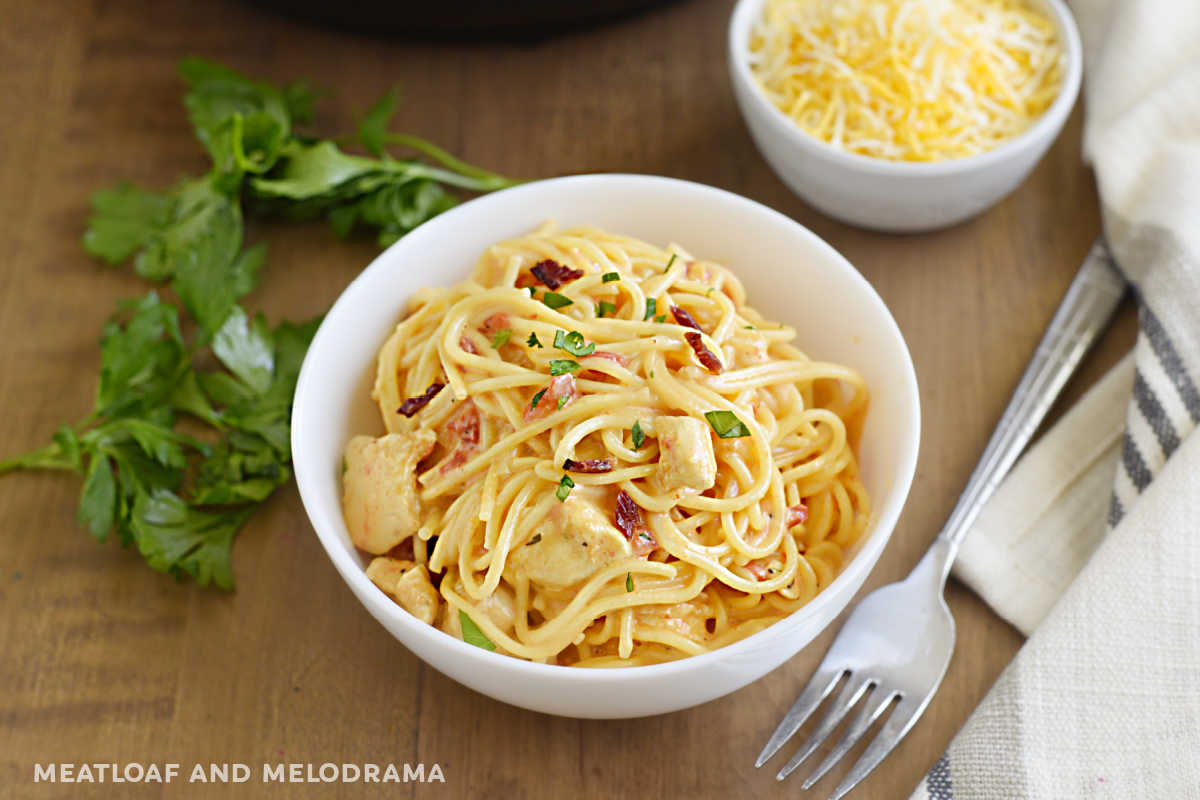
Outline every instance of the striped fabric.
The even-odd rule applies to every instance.
[[[1126,429],[1122,442],[1120,464],[1108,518],[1110,527],[1115,527],[1181,443],[1200,423],[1200,325],[1193,298],[1200,296],[1200,263],[1191,263],[1166,230],[1157,233],[1165,242],[1148,270],[1125,271],[1137,293],[1139,304],[1139,333],[1135,352],[1136,370]],[[1148,298],[1144,284],[1148,281],[1152,284],[1170,284],[1171,290],[1156,285]],[[1162,270],[1181,272],[1179,276],[1159,276]],[[1132,265],[1147,266],[1134,261],[1126,261]]]
[[[1107,241],[1139,304],[1139,336],[1133,352],[1025,455],[991,500],[961,551],[954,573],[1030,638],[914,792],[914,800],[1045,798],[1200,798],[1200,433],[1200,175],[1200,3],[1195,0],[1072,0],[1085,46],[1085,152],[1096,172]]]

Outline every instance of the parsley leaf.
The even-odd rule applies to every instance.
[[[543,296],[542,300],[544,304],[552,309],[558,309],[574,303],[570,298],[556,292],[548,291]]]
[[[646,308],[643,320],[649,320],[654,317],[657,311],[657,303],[655,298],[647,298],[646,303]]]
[[[531,405],[531,409],[536,408],[538,404],[547,391],[548,390],[544,388],[536,393],[532,398]]]
[[[466,612],[460,609],[459,612],[459,620],[465,642],[489,651],[495,651],[496,645],[486,637]]]
[[[604,273],[602,276],[602,283],[606,283],[615,282],[620,280],[620,276],[618,272],[612,271],[613,272]]]
[[[563,395],[558,398],[557,403],[557,409],[560,410],[565,406],[570,399],[568,395]]]
[[[678,257],[678,253],[672,253],[672,254],[664,269],[664,273],[668,272]]]
[[[284,90],[254,81],[222,65],[196,58],[187,58],[180,63],[179,72],[190,87],[185,103],[197,137],[208,150],[217,173],[223,176],[225,185],[237,186],[243,173],[265,173],[274,165],[285,141],[292,136],[293,111],[305,117],[311,104],[311,95],[296,84]]]
[[[387,128],[399,102],[399,90],[394,86],[369,108],[359,125],[358,132],[360,141],[369,152],[376,156],[382,156],[386,145],[387,133]]]
[[[498,349],[508,343],[513,333],[511,329],[502,329],[495,332],[491,340],[491,345],[493,349]]]
[[[704,416],[719,438],[737,438],[749,436],[750,432],[743,422],[731,411],[723,410],[706,412]]]
[[[635,451],[640,449],[643,445],[645,441],[645,434],[640,425],[640,421],[635,421],[631,430],[631,435],[633,447]]]
[[[634,585],[631,573],[627,572],[625,584],[625,591],[628,593],[632,593],[634,590]]]
[[[84,248],[89,254],[110,264],[115,264],[125,261],[165,228],[173,218],[175,201],[172,196],[145,191],[126,182],[120,182],[111,188],[95,192],[91,198],[94,213],[83,239]]]
[[[212,345],[215,354],[227,368],[257,394],[264,394],[270,386],[274,368],[273,340],[264,317],[260,314],[251,322],[240,307],[235,307],[215,336]]]
[[[532,332],[526,341],[527,346],[531,347],[543,348],[542,344],[538,338],[535,332]]]
[[[607,301],[600,301],[598,305],[597,304],[596,314],[599,319],[614,314],[616,310],[615,304]]]
[[[573,480],[569,476],[564,474],[555,493],[556,498],[561,502],[565,502],[575,484]]]
[[[254,507],[231,513],[207,512],[190,506],[168,489],[156,489],[150,493],[138,493],[131,515],[130,526],[139,551],[153,569],[163,572],[181,572],[190,575],[202,586],[211,582],[224,589],[233,589],[233,574],[230,559],[233,539],[238,530],[254,511]]]
[[[551,360],[549,363],[549,372],[551,376],[558,376],[568,373],[572,373],[581,369],[581,365],[577,362],[573,360]]]
[[[586,343],[583,335],[578,331],[565,332],[561,330],[556,330],[553,347],[579,357],[587,356],[595,351],[595,343]]]

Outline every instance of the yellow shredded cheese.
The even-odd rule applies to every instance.
[[[943,161],[982,153],[1023,132],[1056,99],[1065,73],[1065,55],[1052,20],[1024,0],[767,0],[750,40],[750,66],[766,96],[805,132],[846,152],[895,161]]]

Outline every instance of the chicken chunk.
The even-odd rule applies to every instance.
[[[356,436],[348,443],[345,453],[343,483],[343,510],[352,541],[358,548],[373,554],[383,554],[416,532],[420,524],[420,504],[416,482],[417,464],[430,453],[437,440],[430,430],[409,432],[389,434],[379,438]]]
[[[500,584],[493,593],[478,603],[477,607],[486,614],[495,625],[502,630],[509,631],[513,630],[515,619],[515,599],[511,590],[503,584]]]
[[[604,512],[588,500],[581,497],[570,497],[551,512],[540,530],[541,538],[516,548],[509,556],[509,567],[517,574],[537,584],[555,588],[565,588],[583,581],[608,564],[633,556],[629,543]]]
[[[704,642],[711,637],[707,630],[707,621],[714,614],[704,595],[694,600],[668,605],[659,604],[639,606],[634,611],[636,621],[639,626],[662,629],[681,635],[697,642]]]
[[[440,595],[431,583],[427,569],[424,565],[417,565],[412,562],[384,557],[379,557],[372,560],[366,571],[367,575],[374,583],[391,596],[404,608],[414,616],[427,624],[432,624],[436,616],[440,600]]]
[[[717,467],[709,426],[705,422],[691,417],[677,416],[663,416],[655,419],[654,424],[660,450],[658,475],[667,490],[685,488],[701,491],[712,488],[716,481]]]

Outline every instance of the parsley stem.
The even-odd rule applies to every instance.
[[[55,442],[42,448],[33,450],[19,456],[0,462],[0,475],[23,469],[54,469],[78,472],[76,465],[66,459],[59,443]]]
[[[447,167],[449,171],[418,162],[405,162],[404,171],[419,177],[429,178],[443,183],[478,192],[486,192],[520,185],[526,181],[511,179],[461,160],[429,141],[410,134],[388,133],[385,138],[385,144],[416,150]],[[337,145],[357,144],[357,136],[342,136],[333,140]],[[382,163],[383,169],[388,169],[389,157],[385,155]],[[391,160],[393,166],[398,162]]]
[[[386,143],[415,150],[426,155],[447,167],[460,173],[486,182],[489,189],[499,189],[518,185],[524,181],[510,179],[482,168],[470,164],[456,157],[434,144],[420,137],[401,133],[388,133],[385,138]]]

